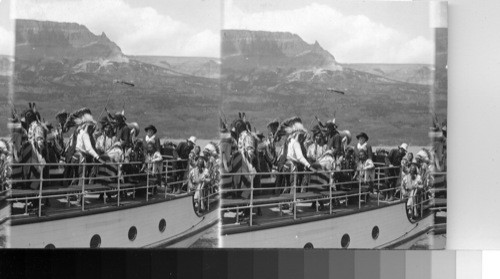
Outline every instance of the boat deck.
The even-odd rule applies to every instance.
[[[252,220],[252,225],[260,225],[294,219],[293,206],[293,195],[289,195],[272,196],[266,195],[257,197],[254,201],[253,205],[262,205],[253,211]],[[296,219],[330,214],[330,202],[324,199],[322,207],[314,201],[327,197],[329,193],[327,190],[325,193],[297,193],[296,198],[298,201],[296,205],[297,211],[295,215]],[[223,226],[229,227],[243,225],[248,226],[250,219],[248,214],[244,214],[245,209],[239,210],[226,210],[222,209],[221,217]],[[332,214],[355,211],[359,210],[358,202],[353,200],[340,197],[348,192],[342,191],[336,191],[331,194],[340,198],[334,199],[332,205]],[[362,208],[375,207],[381,205],[399,202],[399,200],[395,200],[390,202],[384,201],[377,203],[376,196],[372,194],[366,201],[362,199],[361,203]],[[249,204],[248,199],[245,203],[244,200],[235,200],[225,199],[223,203],[222,207],[231,207],[244,206]]]
[[[294,198],[292,194],[272,195],[259,195],[254,197],[253,201],[252,220],[250,220],[249,211],[250,199],[222,199],[222,205],[221,218],[224,228],[232,228],[252,225],[257,226],[289,221],[306,219],[309,217],[317,217],[330,215],[347,214],[361,210],[370,210],[370,209],[402,202],[399,198],[391,201],[380,200],[378,195],[363,190],[360,203],[357,196],[345,197],[347,195],[358,195],[357,189],[351,191],[332,191],[331,195],[333,198],[330,211],[329,191],[297,193],[295,197],[297,201],[295,217],[293,210],[293,200]],[[424,216],[430,213],[431,209],[446,207],[446,197],[437,197],[425,203],[422,212]],[[321,206],[317,200],[322,200],[324,206]]]
[[[172,194],[171,189],[167,188],[158,187],[156,192],[152,194],[152,187],[149,188],[147,200],[146,199],[146,189],[135,189],[136,184],[120,184],[121,193],[119,197],[117,193],[117,185],[112,184],[106,185],[97,184],[85,185],[85,194],[83,207],[81,201],[77,200],[77,195],[82,193],[81,187],[47,188],[42,191],[42,203],[40,216],[52,216],[63,215],[85,211],[90,211],[98,209],[116,208],[119,200],[119,206],[130,206],[148,203],[152,203],[176,199],[191,194],[184,192],[177,194]],[[38,216],[38,206],[40,190],[18,189],[12,189],[9,198],[12,202],[11,214],[15,220],[36,217]],[[207,211],[214,209],[218,206],[218,194],[216,193],[211,197]]]

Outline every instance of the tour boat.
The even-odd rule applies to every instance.
[[[432,233],[436,231],[435,215],[438,210],[446,210],[446,200],[435,196],[427,199],[421,198],[412,209],[417,212],[417,216],[410,215],[406,197],[390,201],[379,199],[384,192],[392,189],[381,189],[385,180],[383,167],[377,167],[375,185],[378,194],[368,193],[367,188],[356,182],[341,183],[335,183],[333,179],[335,172],[323,172],[323,176],[330,177],[325,185],[295,186],[295,182],[289,188],[289,194],[269,194],[269,191],[275,191],[272,178],[262,179],[261,184],[266,187],[253,188],[253,180],[251,185],[249,198],[227,198],[228,194],[242,190],[221,190],[222,199],[221,206],[221,245],[226,248],[347,248],[365,249],[372,248],[378,249],[402,247],[427,233]],[[297,175],[317,175],[317,172],[305,172],[301,173],[288,173],[296,177],[292,181],[297,181]],[[442,185],[446,178],[441,174],[436,180],[440,180],[439,189],[445,190]],[[241,213],[244,209],[248,212],[242,221]],[[256,175],[276,176],[275,172]],[[308,187],[317,189],[310,192],[302,191]],[[319,201],[324,202],[324,208],[320,208]],[[236,174],[223,174],[226,178]],[[443,224],[439,225],[442,233]],[[435,183],[434,189],[439,184]],[[436,193],[440,191],[431,190]]]
[[[168,179],[167,187],[157,187],[154,191],[149,178],[125,183],[118,180],[113,183],[98,183],[93,180],[78,178],[79,182],[77,186],[61,187],[45,186],[51,182],[65,180],[60,178],[40,179],[40,189],[12,189],[8,200],[13,204],[10,225],[9,248],[89,248],[106,247],[121,248],[144,247],[188,247],[219,222],[218,214],[219,194],[213,187],[203,195],[204,207],[202,211],[196,204],[193,193],[186,192],[174,194],[168,189],[172,184],[184,182],[172,180],[171,173],[177,171],[165,166],[173,164],[164,161],[165,173]],[[55,164],[51,171],[51,177],[55,177],[58,170],[63,169]],[[34,209],[28,210],[28,202],[39,201]],[[79,196],[78,201],[71,201],[74,196]],[[52,167],[49,163],[44,167]],[[47,199],[51,204],[47,207]],[[86,164],[89,168],[93,164]],[[13,178],[13,182],[20,183]]]

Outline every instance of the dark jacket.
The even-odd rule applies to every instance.
[[[116,139],[122,141],[122,147],[125,149],[132,146],[130,134],[131,134],[130,128],[125,124],[123,124],[117,128]]]
[[[194,145],[190,145],[187,141],[177,144],[179,145],[176,148],[176,152],[180,159],[189,159],[189,155],[192,150],[194,149]]]
[[[334,154],[335,158],[336,158],[344,154],[344,151],[342,147],[342,139],[339,133],[335,131],[333,135],[329,135],[327,141],[327,149],[330,149],[334,151]]]
[[[373,160],[373,153],[371,145],[367,143],[366,145],[367,153],[366,153],[368,158],[371,160]],[[358,161],[359,159],[359,154],[360,150],[358,148],[357,143],[354,148],[354,150],[355,160]]]
[[[394,166],[400,166],[401,164],[401,162],[405,155],[405,153],[401,152],[399,148],[397,149],[392,149],[388,155],[385,159],[385,164],[388,165],[392,164]]]

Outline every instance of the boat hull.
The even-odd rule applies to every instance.
[[[309,242],[315,248],[344,248],[341,244],[342,238],[346,233],[349,237],[349,244],[346,248],[385,248],[410,240],[431,230],[434,224],[434,217],[433,213],[416,222],[412,222],[407,218],[405,201],[398,203],[343,215],[327,215],[320,218],[308,217],[291,222],[286,224],[260,227],[256,225],[239,231],[223,230],[221,241],[224,248],[304,248]],[[379,231],[377,238],[372,236],[372,231],[376,225]]]
[[[100,241],[100,247],[118,247],[123,248],[146,247],[188,247],[193,243],[207,230],[218,222],[218,210],[214,210],[202,216],[195,214],[191,194],[171,200],[167,200],[130,207],[123,206],[112,210],[95,212],[89,211],[76,216],[60,216],[59,218],[39,217],[32,220],[14,220],[11,227],[10,248],[44,248],[51,244],[57,248],[89,248],[91,240],[94,235],[99,235]],[[160,231],[160,222],[163,218],[166,223],[164,231]],[[134,236],[132,227],[135,227],[137,232],[131,241],[130,236]]]

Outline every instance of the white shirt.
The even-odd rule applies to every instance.
[[[319,158],[323,155],[326,150],[326,145],[320,145],[316,143],[314,143],[310,145],[307,150],[307,157],[312,160],[315,161],[319,160]]]
[[[288,144],[287,155],[287,159],[293,162],[302,164],[306,167],[310,167],[309,163],[304,156],[299,142],[295,138],[291,138]]]
[[[362,182],[366,182],[373,181],[374,179],[375,171],[375,167],[373,162],[371,159],[367,159],[364,162],[360,161],[358,163],[359,178]]]
[[[88,129],[86,127],[79,130],[77,137],[76,150],[80,152],[91,156],[97,159],[99,156],[96,152],[92,146],[91,141],[89,135],[86,130]]]

